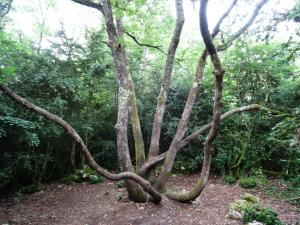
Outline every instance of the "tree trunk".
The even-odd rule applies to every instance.
[[[166,154],[166,159],[164,165],[160,174],[154,186],[159,190],[164,190],[167,179],[172,169],[177,152],[181,146],[180,145],[185,133],[192,110],[194,104],[198,93],[203,76],[207,52],[211,51],[213,45],[211,41],[211,43],[205,43],[206,47],[201,56],[198,64],[195,79],[191,88],[185,107],[183,112],[174,138]],[[245,25],[241,28],[231,37],[223,48],[220,48],[220,51],[226,49],[232,45],[233,41],[241,35],[253,22],[262,6],[266,3],[266,0],[262,0],[256,7],[252,15]],[[221,16],[214,29],[211,35],[208,33],[210,39],[212,40],[219,32],[221,23],[229,14],[237,2],[237,0],[233,0],[230,6],[226,12]],[[215,56],[212,58],[214,66],[218,63]],[[215,66],[215,75],[217,71]],[[215,54],[217,57],[217,50]]]
[[[203,164],[201,174],[196,185],[190,192],[181,194],[179,193],[176,194],[172,193],[166,195],[175,200],[183,202],[188,202],[196,199],[201,193],[207,182],[209,175],[211,160],[213,149],[212,145],[214,140],[216,137],[219,130],[221,118],[221,112],[223,80],[223,76],[225,72],[222,67],[221,62],[219,59],[217,52],[208,29],[207,17],[206,13],[208,0],[201,0],[199,17],[200,19],[200,28],[201,34],[207,50],[209,54],[214,67],[215,83],[215,88],[212,126],[204,144],[204,153]]]
[[[158,190],[164,190],[167,179],[172,169],[175,159],[178,150],[179,150],[181,142],[185,134],[186,128],[187,128],[191,113],[198,94],[203,77],[206,59],[207,53],[208,52],[204,51],[200,58],[197,68],[195,79],[189,93],[189,95],[185,105],[185,107],[178,125],[176,133],[167,152],[166,158],[164,163],[163,168],[159,176],[156,181],[155,186]]]
[[[136,98],[135,94],[134,85],[130,73],[129,76],[129,85],[130,91],[129,106],[131,121],[134,138],[135,148],[136,169],[137,174],[138,173],[140,168],[145,162],[145,150],[143,138],[141,128],[140,121],[137,108]]]
[[[166,103],[169,91],[173,66],[175,55],[180,38],[182,29],[184,22],[184,15],[182,3],[182,0],[176,0],[176,10],[177,14],[176,25],[174,30],[172,39],[169,47],[166,61],[164,70],[164,74],[160,92],[157,98],[157,103],[156,110],[154,118],[152,130],[151,141],[149,152],[149,159],[153,158],[159,154],[159,146],[160,136],[163,118],[165,110]]]
[[[105,16],[106,27],[109,39],[109,45],[111,49],[113,57],[118,80],[118,113],[116,126],[118,157],[120,166],[122,172],[134,172],[130,156],[128,144],[127,130],[128,122],[129,100],[131,94],[129,81],[128,62],[125,50],[120,42],[121,38],[123,38],[124,33],[121,18],[117,18],[117,29],[114,23],[111,4],[109,0],[104,0],[103,2],[104,18]],[[131,180],[125,179],[125,186],[128,193],[129,199],[136,202],[145,202],[149,199],[140,186]]]
[[[240,113],[255,110],[264,110],[269,112],[270,110],[267,108],[257,104],[251,104],[253,105],[245,106],[233,109],[225,113],[221,116],[221,120],[223,120],[237,113]],[[194,140],[211,128],[212,124],[212,122],[210,122],[199,129],[187,137],[183,139],[180,143],[179,150],[189,144]],[[149,168],[153,167],[154,166],[158,163],[165,159],[166,156],[168,152],[159,155],[146,162],[141,169],[139,173],[142,176],[148,172]]]

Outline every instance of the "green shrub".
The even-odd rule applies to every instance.
[[[247,193],[245,193],[242,197],[242,199],[248,202],[249,203],[253,203],[254,204],[258,203],[258,199],[259,201],[258,197],[255,196],[251,194]]]
[[[251,177],[246,177],[248,178],[241,178],[240,181],[240,185],[241,187],[249,189],[249,188],[253,188],[257,186],[257,182],[255,178]]]
[[[61,181],[66,184],[78,183],[87,182],[91,184],[94,184],[103,182],[105,179],[105,178],[99,175],[93,170],[89,167],[88,166],[84,166],[83,169],[79,170],[78,169],[75,173],[68,176],[62,179]]]
[[[224,178],[223,179],[225,184],[232,184],[236,183],[236,178],[232,176],[228,175],[229,176],[224,176]]]
[[[245,208],[244,215],[244,219],[243,219],[246,224],[255,221],[260,222],[266,225],[283,225],[284,223],[280,221],[276,212],[275,212],[269,207],[264,207],[260,205],[256,204],[252,205],[247,205],[249,206]]]
[[[125,184],[123,180],[119,181],[117,183],[117,188],[124,188],[125,186]]]
[[[235,202],[230,203],[230,208],[229,206],[230,211],[234,211],[243,212],[247,209],[245,208],[248,208],[250,204],[253,204],[246,201],[247,200],[242,200],[238,199],[238,200],[233,201]]]
[[[104,177],[97,175],[90,175],[89,178],[90,179],[89,183],[94,184],[98,183],[102,183],[105,179]]]

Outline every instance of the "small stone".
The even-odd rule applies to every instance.
[[[121,201],[123,197],[123,194],[120,192],[119,191],[116,195],[116,197],[117,201]]]
[[[243,220],[244,214],[243,212],[239,212],[234,210],[230,211],[226,216],[226,218],[228,218],[238,220]]]
[[[259,222],[258,222],[254,220],[254,221],[247,224],[248,225],[265,225],[263,223]]]

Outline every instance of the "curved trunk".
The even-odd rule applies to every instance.
[[[142,185],[137,187],[142,187],[145,191],[149,193],[153,199],[154,203],[160,203],[162,196],[151,186],[149,182],[145,180],[141,177],[134,173],[130,172],[125,172],[117,174],[113,174],[109,172],[103,168],[94,160],[86,146],[84,142],[79,135],[74,129],[74,128],[61,118],[33,104],[15,93],[3,84],[0,83],[0,89],[9,97],[17,103],[21,105],[27,109],[36,113],[52,121],[64,129],[74,141],[80,145],[80,148],[87,161],[88,165],[92,168],[98,173],[108,179],[116,181],[126,179],[130,179],[132,183],[134,181]],[[133,192],[134,194],[134,189]]]
[[[180,193],[175,194],[169,193],[168,196],[173,199],[178,201],[187,202],[191,201],[197,198],[201,193],[204,187],[207,182],[209,174],[211,161],[211,157],[213,150],[212,144],[218,133],[220,127],[221,115],[222,96],[223,80],[223,76],[225,72],[223,69],[215,47],[208,29],[208,26],[206,12],[208,0],[201,0],[199,18],[200,16],[200,28],[201,34],[207,50],[209,54],[214,67],[215,83],[214,97],[213,118],[212,125],[209,133],[204,144],[204,156],[202,169],[200,177],[196,185],[190,192],[186,193],[178,194]]]
[[[209,177],[209,173],[210,169],[212,152],[210,149],[206,149],[205,153],[204,151],[204,156],[202,169],[200,177],[197,182],[193,189],[188,192],[183,192],[167,191],[166,196],[171,199],[180,202],[188,202],[193,201],[199,196],[206,185]]]

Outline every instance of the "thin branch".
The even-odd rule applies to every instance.
[[[261,0],[256,6],[251,16],[244,26],[242,27],[234,34],[223,44],[217,47],[217,50],[218,52],[223,51],[230,47],[233,43],[233,41],[237,39],[241,35],[252,25],[259,13],[259,12],[263,6],[267,3],[268,0]]]
[[[221,116],[221,120],[223,120],[229,117],[234,114],[239,113],[245,112],[247,111],[258,110],[258,109],[270,112],[274,112],[263,106],[256,104],[252,104],[254,105],[245,106],[233,109],[225,113]],[[183,148],[188,144],[189,144],[201,135],[205,133],[207,130],[211,128],[212,124],[212,122],[210,122],[199,129],[181,141],[180,144],[179,151]],[[158,163],[162,161],[166,157],[167,153],[168,152],[165,152],[151,159],[147,162],[145,163],[141,169],[140,174],[142,176],[146,174],[149,169]]]
[[[99,3],[94,2],[90,0],[70,0],[72,1],[79,4],[92,8],[99,10],[103,15],[104,13],[103,6]]]
[[[137,45],[146,47],[155,49],[164,54],[164,55],[168,55],[161,47],[163,46],[158,45],[154,45],[143,43],[140,42],[137,38],[137,37],[130,33],[126,31],[125,30],[125,34],[131,38]],[[174,56],[174,60],[182,69],[186,70],[186,68],[183,68],[185,67],[181,65],[180,61],[183,61],[179,59],[175,57]]]
[[[152,45],[139,42],[137,38],[133,35],[130,33],[126,31],[125,32],[126,36],[127,35],[134,40],[134,42],[140,46],[148,47],[157,49],[158,50],[165,54],[167,54],[160,48],[163,46],[156,45]]]
[[[220,18],[216,24],[211,35],[211,37],[213,40],[215,36],[219,33],[220,29],[220,27],[223,21],[229,14],[232,10],[233,8],[236,4],[238,0],[233,0],[229,8],[224,13]]]

